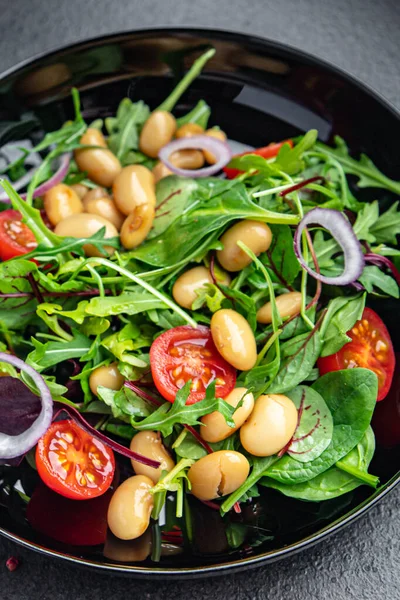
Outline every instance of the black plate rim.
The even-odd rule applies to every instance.
[[[73,564],[112,573],[140,578],[174,579],[197,578],[223,574],[228,571],[232,572],[255,567],[276,561],[310,547],[336,533],[344,527],[358,519],[378,503],[400,483],[400,469],[384,486],[346,515],[300,541],[289,545],[279,550],[272,550],[256,556],[205,566],[173,569],[169,568],[158,568],[116,564],[101,564],[95,561],[81,558],[46,548],[8,531],[0,526],[0,535],[24,547],[50,557],[64,560]],[[221,39],[229,39],[247,43],[252,42],[279,52],[290,54],[295,58],[310,62],[336,74],[373,98],[400,122],[400,111],[382,94],[346,70],[328,61],[290,45],[267,38],[237,32],[227,29],[180,27],[157,27],[119,31],[60,46],[35,54],[0,73],[0,82],[32,64],[43,59],[59,53],[98,43],[136,35],[167,34],[211,35]]]

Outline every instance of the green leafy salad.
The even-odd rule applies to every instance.
[[[213,53],[212,49],[201,56],[159,108],[123,98],[114,117],[85,123],[77,90],[72,90],[76,117],[6,166],[1,183],[0,244],[0,459],[6,464],[25,457],[47,487],[70,500],[88,500],[107,495],[107,527],[117,539],[132,540],[145,535],[150,525],[159,537],[159,516],[173,507],[174,531],[189,531],[190,502],[197,501],[223,515],[239,511],[261,493],[268,499],[269,487],[300,501],[317,502],[338,497],[362,485],[377,488],[379,479],[368,471],[376,446],[370,422],[376,405],[389,392],[395,365],[394,351],[388,330],[376,312],[367,306],[370,298],[399,298],[397,236],[400,232],[398,201],[383,207],[376,201],[362,202],[362,188],[380,188],[400,195],[400,183],[387,178],[365,155],[354,159],[340,137],[332,147],[319,141],[316,129],[290,140],[271,140],[265,131],[265,147],[233,155],[227,131],[207,125],[212,111],[203,99],[184,117],[172,114],[179,99]],[[23,188],[31,153],[39,153],[41,162]]]

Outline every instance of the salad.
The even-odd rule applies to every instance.
[[[400,183],[387,178],[367,157],[351,158],[344,140],[336,137],[334,147],[321,143],[314,129],[294,139],[275,141],[265,132],[265,147],[234,155],[228,141],[229,133],[208,124],[212,111],[203,99],[187,114],[179,116],[179,99],[215,51],[211,49],[202,55],[161,105],[149,108],[142,100],[122,99],[115,116],[88,123],[83,118],[78,90],[72,90],[75,118],[24,150],[3,169],[0,221],[0,453],[3,482],[9,465],[25,463],[40,476],[41,487],[29,494],[19,490],[31,526],[49,537],[67,536],[69,544],[80,544],[77,521],[62,522],[65,511],[83,514],[82,521],[95,521],[101,506],[102,525],[85,545],[96,545],[108,540],[152,540],[152,560],[159,560],[163,540],[180,547],[191,541],[193,514],[205,508],[221,515],[227,524],[262,493],[267,500],[272,489],[299,502],[320,502],[342,496],[360,486],[378,487],[379,479],[368,470],[376,447],[371,421],[377,402],[386,401],[395,368],[395,356],[389,332],[379,315],[379,299],[399,297],[397,236],[400,232],[398,201],[382,208],[378,201],[364,202],[363,188],[381,188],[400,195]],[[57,505],[58,533],[44,522]],[[245,537],[231,528],[232,549],[241,545]],[[149,553],[138,552],[128,560],[143,560]],[[30,167],[33,156],[40,157],[38,166]]]

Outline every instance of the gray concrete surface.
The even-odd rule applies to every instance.
[[[400,109],[400,4],[398,0],[251,0],[199,0],[195,2],[182,0],[0,0],[0,71],[34,54],[89,37],[122,30],[159,26],[213,27],[251,33],[287,43],[323,58],[345,69],[379,91]],[[79,570],[20,548],[12,543],[0,538],[0,600],[74,600],[142,598],[226,600],[264,599],[285,600],[400,600],[400,547],[398,534],[400,527],[400,489],[397,489],[360,521],[325,542],[295,557],[264,568],[204,581],[166,583],[125,579]],[[20,569],[10,574],[4,567],[5,559],[16,554],[22,561]]]

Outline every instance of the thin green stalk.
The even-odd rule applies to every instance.
[[[179,447],[186,437],[188,432],[186,429],[183,429],[179,435],[176,439],[172,446],[172,449],[175,449]]]
[[[278,339],[283,330],[282,329],[278,329],[277,331],[273,333],[266,343],[263,348],[258,355],[255,367],[259,366],[261,362],[264,358],[266,354],[275,341],[276,340]]]
[[[288,189],[293,186],[294,182],[292,179],[290,183],[265,190],[258,192],[253,193],[252,196],[254,198],[258,198],[276,194],[277,193],[284,191]]]
[[[180,486],[177,491],[176,502],[176,517],[180,519],[183,515],[183,510],[184,490],[184,485],[183,481],[182,481]]]
[[[158,523],[154,523],[152,527],[152,547],[151,560],[154,562],[159,562],[161,557],[161,533],[160,528]]]
[[[95,280],[97,284],[99,292],[99,296],[103,298],[105,297],[104,283],[101,277],[97,272],[92,266],[88,264],[87,267],[90,272]]]
[[[339,461],[334,465],[341,470],[349,474],[355,478],[374,488],[378,487],[379,481],[378,477],[365,472],[361,470],[342,461]]]
[[[156,110],[171,112],[183,94],[191,84],[198,76],[209,59],[213,57],[216,51],[214,48],[211,48],[198,58],[194,62],[190,69],[167,98],[160,104]]]
[[[107,259],[99,257],[100,258],[94,257],[86,260],[80,265],[73,275],[77,275],[82,269],[91,265],[95,266],[100,265],[113,269],[128,279],[129,279],[159,299],[171,309],[178,314],[190,325],[194,328],[197,328],[197,322],[191,317],[166,295],[158,290],[142,279],[125,268],[118,265]]]

